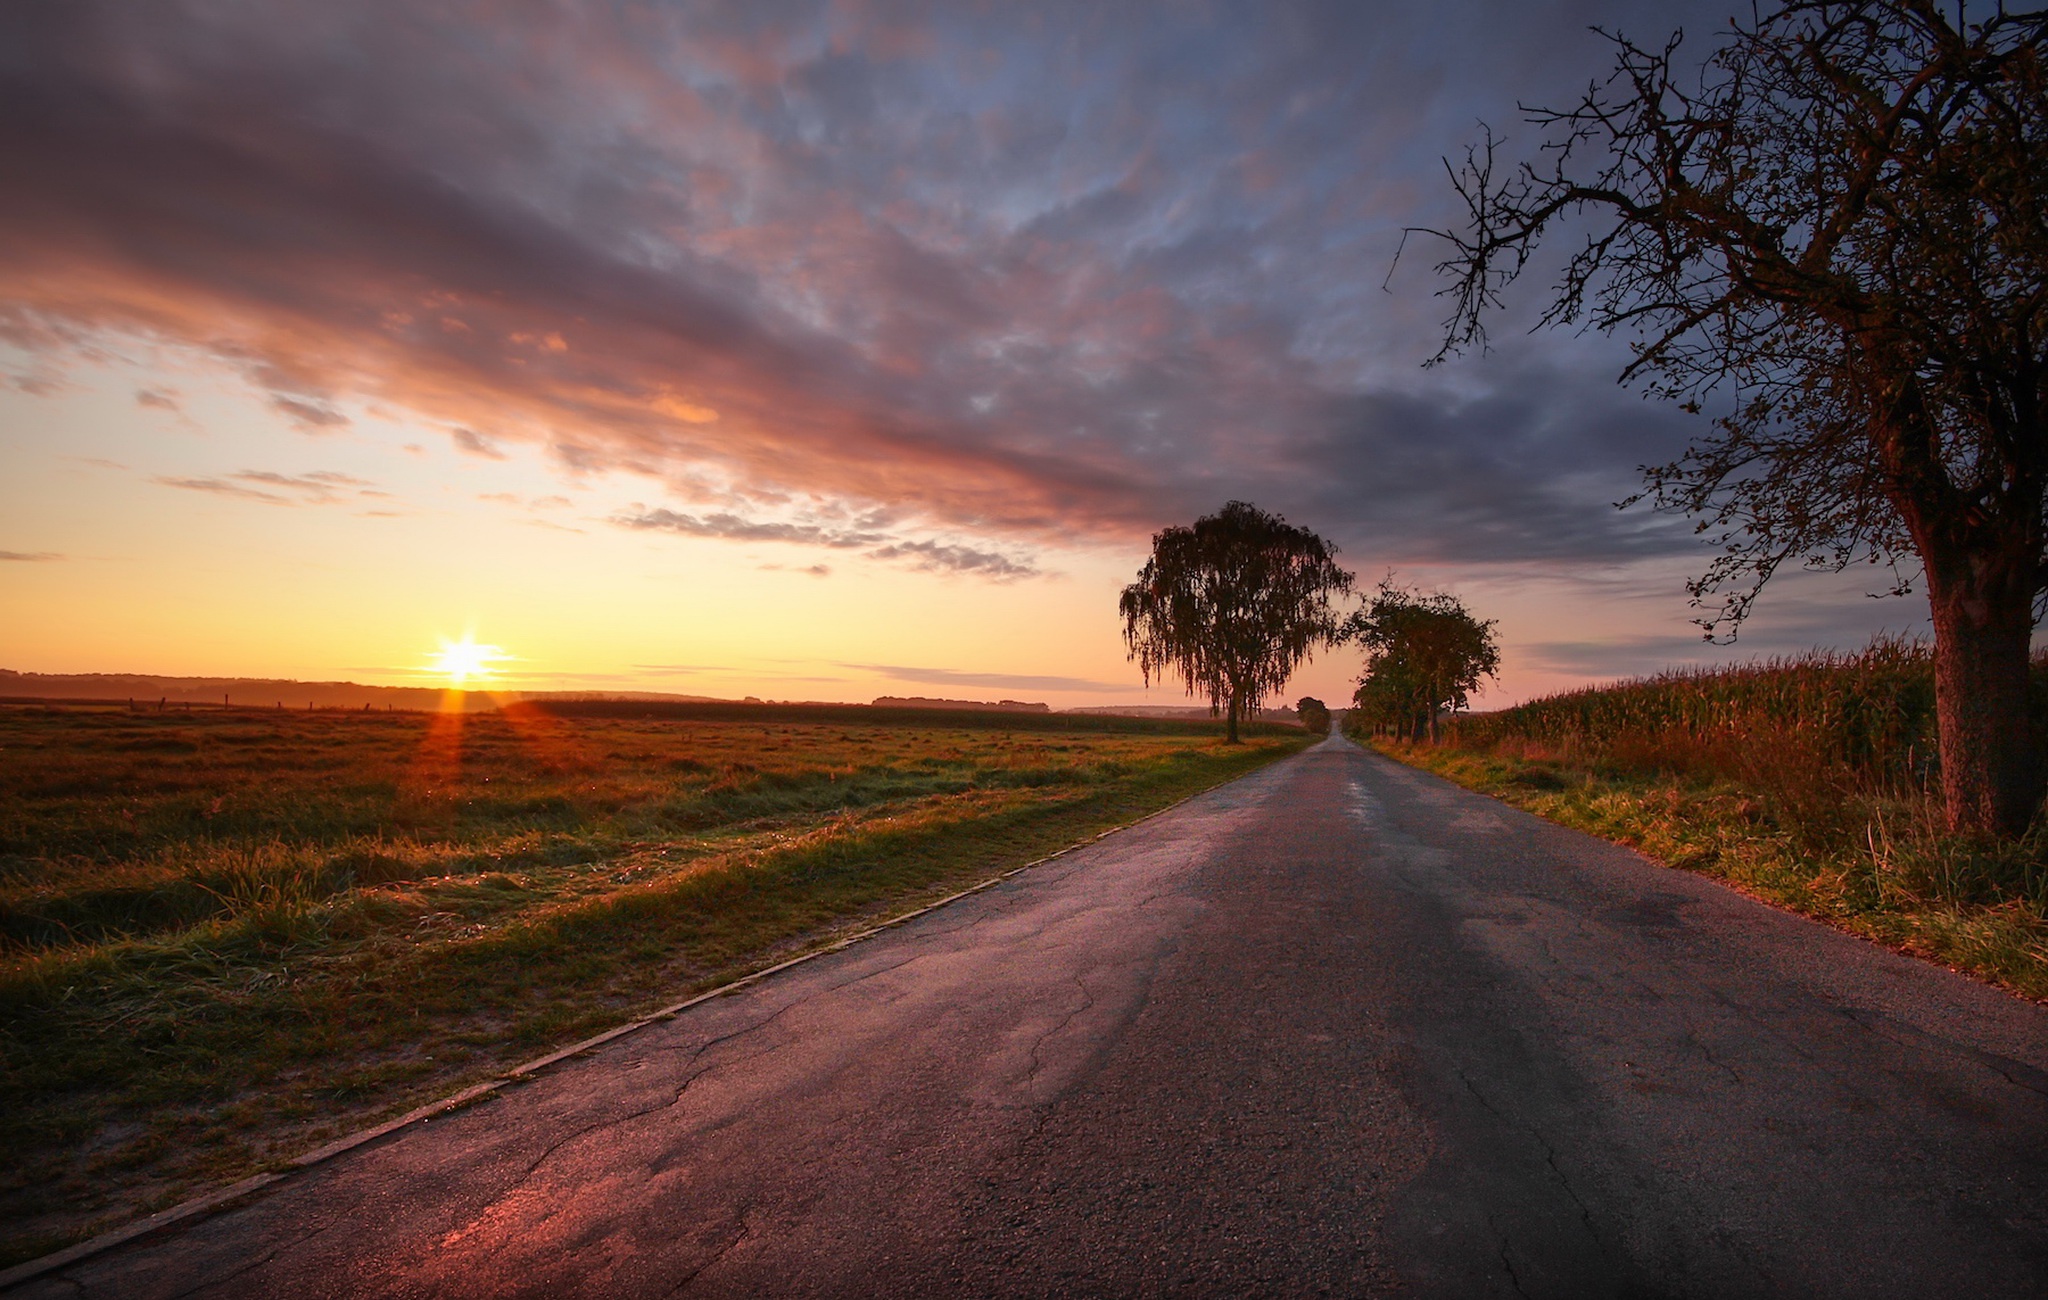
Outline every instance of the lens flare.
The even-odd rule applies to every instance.
[[[488,682],[494,678],[497,664],[512,658],[498,645],[476,643],[471,634],[466,634],[460,642],[453,642],[443,639],[439,650],[430,661],[427,670],[445,678],[450,687],[463,688],[472,682]]]

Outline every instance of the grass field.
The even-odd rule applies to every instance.
[[[2033,998],[2048,1000],[2048,816],[2020,843],[1946,834],[1938,804],[1931,659],[1924,646],[1887,640],[1856,654],[1820,653],[1717,671],[1680,672],[1558,695],[1499,712],[1455,719],[1438,748],[1373,740],[1384,752],[1568,825],[1640,847],[1663,862],[1720,877],[1757,896],[1976,975]],[[2048,697],[2048,675],[2036,668],[2037,696]]]
[[[697,716],[576,716],[530,708],[480,715],[257,712],[132,713],[124,708],[0,707],[0,1148],[0,1263],[27,1257],[245,1173],[661,1004],[1132,819],[1302,747],[1311,737],[1271,729],[1232,749],[1207,725],[1128,720],[773,710]]]

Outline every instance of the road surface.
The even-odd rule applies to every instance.
[[[623,1039],[485,1103],[367,1145],[184,1231],[103,1254],[21,1288],[44,1296],[747,1296],[1222,1295],[2019,1297],[2048,1295],[2048,1010],[1788,915],[1335,740],[905,926]]]

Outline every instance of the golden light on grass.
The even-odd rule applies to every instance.
[[[0,966],[0,1131],[8,1157],[0,1188],[0,1264],[27,1258],[175,1195],[250,1173],[370,1116],[405,1109],[672,999],[679,983],[717,983],[861,918],[953,892],[1293,752],[1308,737],[1264,737],[1230,752],[1199,724],[1124,719],[1082,724],[1010,714],[970,728],[856,721],[835,709],[761,720],[583,716],[519,702],[477,713],[287,712],[262,719],[263,746],[234,743],[255,721],[232,710],[156,715],[115,708],[0,708],[0,808],[32,874],[0,877],[12,948]],[[117,801],[102,793],[148,744],[153,777]],[[220,1096],[208,1081],[229,1074],[263,1082]],[[120,846],[102,860],[72,851],[80,840]],[[139,943],[177,958],[133,962]]]
[[[493,644],[481,644],[474,641],[473,634],[466,633],[461,641],[453,642],[443,639],[440,648],[428,665],[428,671],[445,679],[448,686],[454,689],[467,689],[472,683],[482,686],[496,679],[496,665],[512,658],[502,648]]]

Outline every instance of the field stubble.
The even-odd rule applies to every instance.
[[[707,987],[1250,770],[1308,742],[1297,732],[1226,750],[1205,727],[1106,721],[1088,731],[1026,728],[558,717],[535,709],[476,715],[125,712],[118,709],[0,708],[0,1145],[10,1153],[0,1184],[0,1263],[27,1257],[289,1156],[696,988]]]
[[[2018,842],[1949,834],[1940,813],[1931,660],[1924,645],[1883,639],[1857,654],[1822,652],[1728,669],[1679,672],[1552,696],[1509,710],[1455,719],[1439,747],[1373,740],[1384,752],[1550,818],[1639,848],[1672,865],[1720,877],[1753,895],[1992,981],[2030,998],[2048,1001],[2048,815]],[[2036,663],[2037,724],[2048,711],[2048,670]]]

